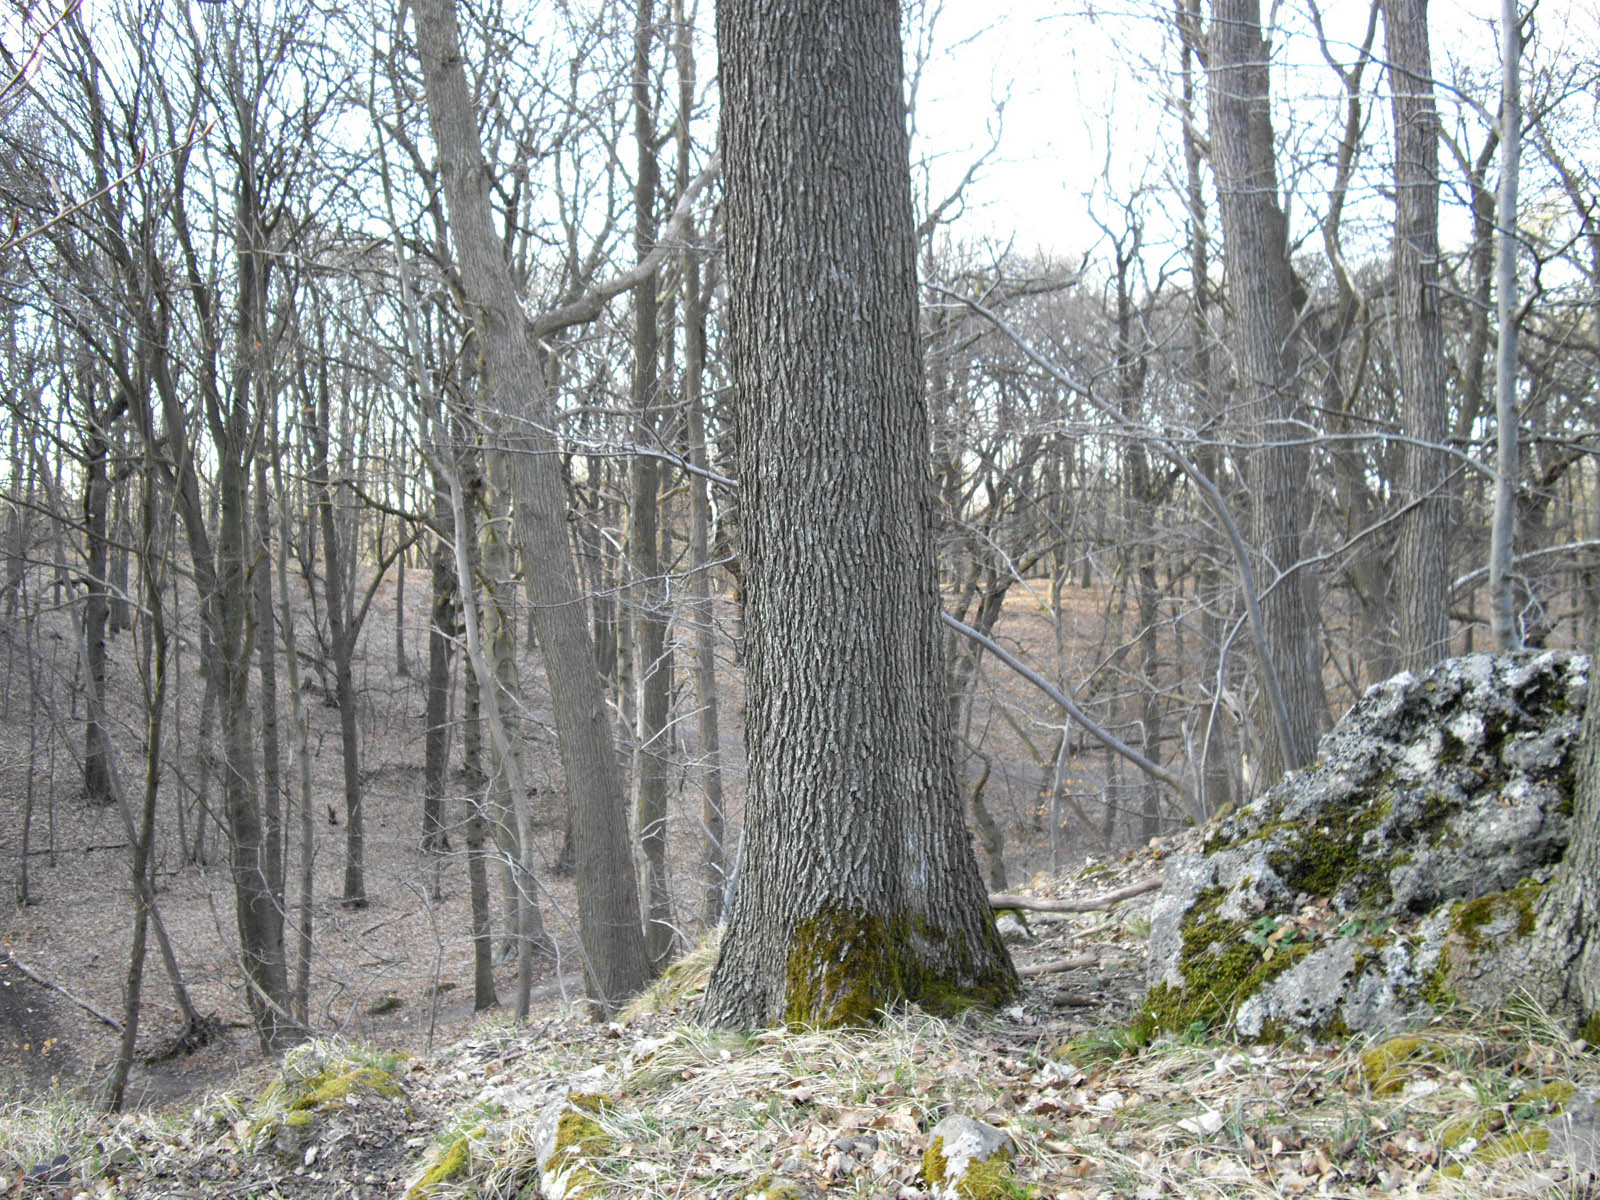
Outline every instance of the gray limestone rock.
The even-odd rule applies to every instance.
[[[1471,967],[1477,946],[1526,934],[1528,900],[1566,849],[1570,821],[1572,774],[1588,683],[1589,660],[1579,653],[1548,651],[1446,660],[1419,678],[1407,672],[1372,688],[1321,742],[1316,765],[1290,774],[1246,808],[1215,823],[1200,854],[1173,858],[1151,916],[1148,1012],[1168,1029],[1231,1023],[1242,1037],[1265,1037],[1300,1031],[1391,1031],[1431,1017],[1434,1002],[1446,997],[1491,1004],[1504,973]]]
[[[929,1152],[924,1161],[924,1175],[933,1196],[953,1200],[973,1193],[972,1174],[975,1167],[1008,1170],[1006,1166],[1015,1154],[1015,1143],[1006,1132],[967,1116],[955,1115],[944,1118],[929,1133]]]

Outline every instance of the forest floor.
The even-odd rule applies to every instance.
[[[944,1114],[965,1113],[1004,1127],[1018,1144],[1015,1195],[1083,1197],[1369,1195],[1408,1189],[1464,1195],[1592,1194],[1597,1058],[1529,1016],[1437,1027],[1400,1052],[1392,1078],[1363,1066],[1364,1044],[1270,1048],[1178,1037],[1149,1044],[1132,1022],[1143,988],[1148,895],[1107,913],[1032,915],[1033,940],[1013,948],[1027,976],[1021,1002],[998,1015],[943,1021],[912,1010],[866,1033],[722,1035],[692,1025],[694,986],[613,1026],[587,1022],[576,1007],[572,883],[555,875],[561,782],[537,654],[522,653],[545,921],[566,958],[540,970],[531,1023],[472,1012],[468,899],[460,833],[443,857],[419,850],[425,601],[415,572],[404,610],[410,669],[397,672],[392,581],[381,586],[358,658],[370,905],[341,906],[344,833],[337,714],[308,664],[314,839],[312,1023],[319,1040],[284,1067],[261,1060],[240,996],[231,890],[221,832],[207,817],[204,856],[190,854],[217,768],[200,750],[201,692],[192,641],[180,651],[155,864],[159,903],[183,979],[201,1013],[218,1017],[222,1035],[190,1053],[161,1056],[182,1025],[154,943],[146,961],[139,1050],[122,1119],[97,1116],[91,1099],[114,1049],[128,946],[128,839],[119,812],[84,805],[74,752],[81,742],[82,697],[74,694],[75,609],[45,607],[30,628],[0,619],[0,870],[12,895],[21,887],[23,810],[31,802],[26,904],[0,913],[0,1195],[375,1197],[402,1194],[467,1131],[467,1168],[438,1195],[512,1195],[527,1175],[527,1124],[543,1100],[569,1086],[616,1100],[598,1119],[619,1150],[602,1165],[608,1195],[741,1197],[761,1175],[779,1170],[819,1193],[880,1198],[918,1197],[925,1132]],[[1030,687],[992,661],[983,667],[968,729],[967,787],[988,767],[985,801],[1006,836],[1007,890],[1083,897],[1156,876],[1178,835],[1137,848],[1141,786],[1101,753],[1069,746],[1055,838],[1040,795],[1055,763],[1055,717]],[[1059,623],[1023,588],[1009,598],[1000,637],[1033,664],[1108,663],[1099,694],[1116,687],[1115,646],[1103,593],[1072,589]],[[261,1139],[273,1079],[346,1056],[383,1068],[404,1096],[354,1095],[305,1139]],[[702,929],[698,811],[704,766],[691,718],[676,724],[670,860],[685,945]],[[123,779],[137,778],[142,734],[131,636],[113,641],[112,734]],[[741,685],[720,614],[720,680],[731,843],[742,803]],[[514,963],[496,970],[501,1003],[513,999]]]
[[[911,1200],[931,1195],[921,1171],[930,1128],[946,1115],[968,1115],[1006,1131],[1016,1151],[999,1196],[1112,1200],[1157,1198],[1410,1195],[1488,1197],[1600,1196],[1600,1056],[1526,1012],[1490,1021],[1449,1020],[1390,1043],[1242,1045],[1191,1034],[1152,1040],[1134,1020],[1143,983],[1149,893],[1102,912],[1027,915],[1033,937],[1012,947],[1025,979],[1021,998],[1001,1012],[943,1020],[914,1009],[889,1014],[877,1028],[833,1033],[773,1030],[749,1036],[703,1029],[691,1021],[712,953],[702,945],[663,986],[613,1023],[594,1023],[558,1001],[540,1006],[527,1025],[489,1014],[416,1056],[378,1042],[318,1041],[293,1053],[279,1069],[215,1070],[205,1092],[110,1119],[60,1093],[0,1107],[0,1196],[188,1198],[231,1196],[292,1200],[523,1196],[536,1177],[532,1128],[546,1105],[575,1093],[589,1098],[594,1195],[741,1198],[776,1176],[794,1182],[797,1196]],[[1157,876],[1171,845],[1090,863],[1080,877],[1043,889],[1049,895],[1088,899]],[[71,1001],[8,979],[45,1020]],[[290,1119],[309,1086],[332,1096]],[[330,1090],[327,1079],[362,1081]]]
[[[436,856],[419,850],[427,603],[423,574],[413,569],[404,599],[407,671],[396,670],[394,578],[380,585],[356,655],[369,905],[355,910],[340,904],[346,835],[338,715],[316,668],[309,607],[302,599],[303,700],[310,722],[314,877],[310,1015],[318,1035],[374,1041],[417,1053],[472,1021],[470,919],[463,836],[453,827],[450,852]],[[113,1055],[122,1006],[130,927],[128,836],[119,810],[84,803],[80,776],[83,700],[76,678],[77,608],[43,604],[32,622],[0,616],[0,874],[9,901],[22,893],[24,812],[30,809],[25,904],[0,903],[0,1095],[64,1087],[90,1093]],[[201,739],[203,686],[192,637],[176,644],[153,872],[160,912],[184,983],[200,1013],[219,1018],[229,1035],[189,1056],[159,1057],[183,1026],[152,932],[144,973],[139,1052],[126,1094],[129,1105],[163,1103],[258,1062],[243,1001],[225,839],[216,818],[220,769]],[[1076,868],[1087,849],[1129,842],[1139,821],[1134,802],[1112,801],[1105,755],[1074,752],[1066,759],[1057,837],[1039,791],[1054,762],[1056,727],[1048,703],[1009,670],[989,662],[982,670],[966,738],[984,753],[967,764],[967,787],[982,773],[988,807],[1004,836],[1008,888]],[[543,891],[544,922],[564,958],[537,970],[540,992],[561,1000],[572,994],[576,910],[572,882],[554,872],[561,836],[559,762],[538,654],[524,644],[518,662],[527,698],[522,721],[535,795],[536,868]],[[683,945],[702,931],[700,809],[705,764],[691,713],[672,726],[675,781],[669,817],[669,872]],[[1059,635],[1037,595],[1019,587],[1008,601],[999,636],[1030,661],[1048,664],[1061,646],[1073,661],[1096,661],[1106,625],[1104,594],[1069,588]],[[742,673],[732,660],[731,613],[724,598],[716,615],[728,849],[736,847],[743,800]],[[143,716],[136,639],[125,630],[110,641],[111,738],[121,779],[136,782],[142,771]],[[279,695],[280,737],[284,739],[289,916],[297,916],[297,828],[287,696]],[[515,963],[501,962],[496,971],[500,1000],[514,999]],[[679,665],[680,706],[693,707],[687,666]],[[496,929],[504,927],[499,872],[492,881]],[[464,816],[462,796],[447,795],[446,821]],[[674,626],[685,665],[692,628]],[[450,762],[460,763],[459,732]]]

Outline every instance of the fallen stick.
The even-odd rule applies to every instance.
[[[1064,958],[1023,965],[1017,968],[1017,975],[1022,978],[1029,978],[1062,971],[1093,967],[1099,964],[1099,959],[1095,955],[1075,958]]]
[[[6,960],[24,975],[38,984],[63,996],[120,1034],[122,1027],[121,1022],[101,1011],[92,1004],[76,996],[62,987],[27,967],[11,953],[7,951]]]
[[[1055,900],[1008,893],[991,894],[988,899],[992,909],[1020,909],[1033,911],[1078,913],[1108,909],[1120,902],[1157,889],[1161,886],[1161,880],[1157,878],[1144,881],[1093,899],[1085,900]]]

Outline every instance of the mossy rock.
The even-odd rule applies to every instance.
[[[1542,1126],[1523,1129],[1517,1129],[1480,1142],[1468,1156],[1471,1161],[1484,1165],[1501,1162],[1519,1155],[1541,1153],[1549,1148],[1551,1139],[1550,1131]],[[1460,1163],[1452,1163],[1441,1168],[1440,1174],[1447,1178],[1461,1178],[1465,1171]]]
[[[1422,1063],[1436,1061],[1439,1057],[1437,1048],[1425,1038],[1417,1035],[1406,1035],[1392,1038],[1375,1044],[1361,1053],[1359,1060],[1360,1075],[1364,1083],[1374,1094],[1383,1095],[1400,1092],[1416,1075],[1412,1068]]]
[[[297,1155],[313,1133],[320,1117],[345,1109],[352,1101],[371,1097],[398,1101],[405,1095],[393,1072],[401,1060],[394,1055],[314,1041],[298,1048],[285,1057],[277,1080],[267,1088],[254,1108],[254,1117],[246,1124],[243,1140],[250,1149],[270,1148],[283,1157]]]
[[[743,1200],[814,1200],[818,1193],[816,1188],[808,1184],[781,1176],[768,1173],[758,1178],[743,1194]]]
[[[544,1107],[536,1123],[532,1138],[539,1171],[540,1195],[550,1200],[572,1200],[610,1195],[609,1188],[596,1166],[614,1151],[614,1140],[599,1121],[615,1102],[613,1098],[602,1094],[570,1093]]]
[[[942,1120],[931,1132],[922,1159],[922,1176],[936,1200],[1007,1200],[1020,1194],[1012,1175],[1015,1145],[1007,1134],[982,1122],[959,1115]]]
[[[425,1200],[442,1184],[465,1175],[470,1167],[473,1143],[483,1137],[486,1131],[485,1127],[480,1125],[452,1140],[437,1150],[432,1162],[426,1166],[421,1175],[406,1191],[404,1200]]]
[[[1449,659],[1420,678],[1405,674],[1372,689],[1322,742],[1317,764],[1289,775],[1263,796],[1212,826],[1201,854],[1174,856],[1152,910],[1146,1019],[1170,1035],[1220,1028],[1247,1039],[1372,1033],[1383,1037],[1420,1025],[1457,1003],[1490,1008],[1510,1000],[1522,981],[1511,967],[1533,927],[1536,897],[1569,840],[1572,779],[1588,682],[1588,659],[1566,651]],[[1287,927],[1293,939],[1273,941]]]

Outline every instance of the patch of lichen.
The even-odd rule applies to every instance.
[[[1314,948],[1308,943],[1264,951],[1245,937],[1250,928],[1246,921],[1223,917],[1219,911],[1225,891],[1216,887],[1199,892],[1182,927],[1179,965],[1184,982],[1181,988],[1162,983],[1148,991],[1141,1016],[1167,1033],[1184,1033],[1196,1028],[1206,1030],[1221,1027],[1231,1020],[1239,1004]]]
[[[832,1028],[870,1023],[882,1009],[902,1000],[911,1001],[938,1015],[948,1015],[975,1006],[996,1007],[1014,995],[1018,984],[999,934],[990,920],[983,923],[979,936],[987,942],[984,961],[1001,965],[982,971],[965,935],[943,931],[906,917],[889,918],[836,905],[827,906],[799,924],[791,940],[787,966],[784,1020],[791,1027]],[[949,964],[948,969],[935,971],[929,964],[940,960]]]
[[[437,1159],[405,1193],[405,1200],[423,1200],[441,1184],[465,1173],[470,1163],[472,1142],[484,1136],[485,1126],[478,1126],[454,1139],[447,1145]]]

